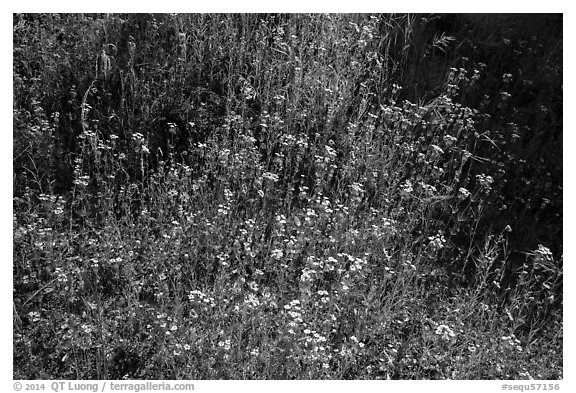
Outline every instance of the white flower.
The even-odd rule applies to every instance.
[[[412,192],[413,190],[412,183],[410,180],[406,180],[403,184],[400,185],[401,191],[406,194],[408,194]]]
[[[463,200],[470,196],[471,195],[469,191],[465,188],[461,187],[460,189],[459,187],[458,198],[458,199]]]
[[[27,314],[32,322],[36,322],[40,320],[40,313],[35,311],[32,311]]]
[[[490,176],[484,174],[480,174],[476,176],[477,180],[481,187],[488,189],[490,189],[491,184],[494,182],[494,179]]]
[[[449,326],[443,324],[441,325],[440,325],[436,328],[435,333],[442,336],[442,339],[447,340],[448,340],[456,335],[455,334]]]
[[[538,249],[534,251],[534,253],[536,257],[536,261],[539,262],[548,261],[552,261],[553,259],[553,255],[550,249],[546,247],[539,243],[538,248]]]
[[[428,238],[430,241],[428,246],[434,250],[439,250],[445,247],[446,241],[443,235],[442,234],[438,234],[436,235]]]
[[[278,175],[273,173],[267,172],[266,172],[262,174],[262,178],[263,177],[274,182],[277,182],[279,179]]]

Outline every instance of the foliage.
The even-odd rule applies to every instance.
[[[121,379],[323,379],[489,379],[562,379],[562,16],[209,14],[169,15],[16,14],[14,22],[14,378]]]

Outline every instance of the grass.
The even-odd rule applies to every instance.
[[[561,137],[561,56],[561,18],[539,26],[521,16],[411,15],[19,15],[14,15],[14,379],[562,379],[562,196]]]

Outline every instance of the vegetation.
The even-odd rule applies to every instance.
[[[289,15],[15,14],[13,18],[13,115],[14,379],[562,379],[562,15]]]

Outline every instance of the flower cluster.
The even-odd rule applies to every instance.
[[[215,300],[211,297],[198,290],[193,290],[188,294],[188,298],[190,303],[193,307],[190,313],[192,317],[198,317],[198,312],[210,312],[215,306]]]

